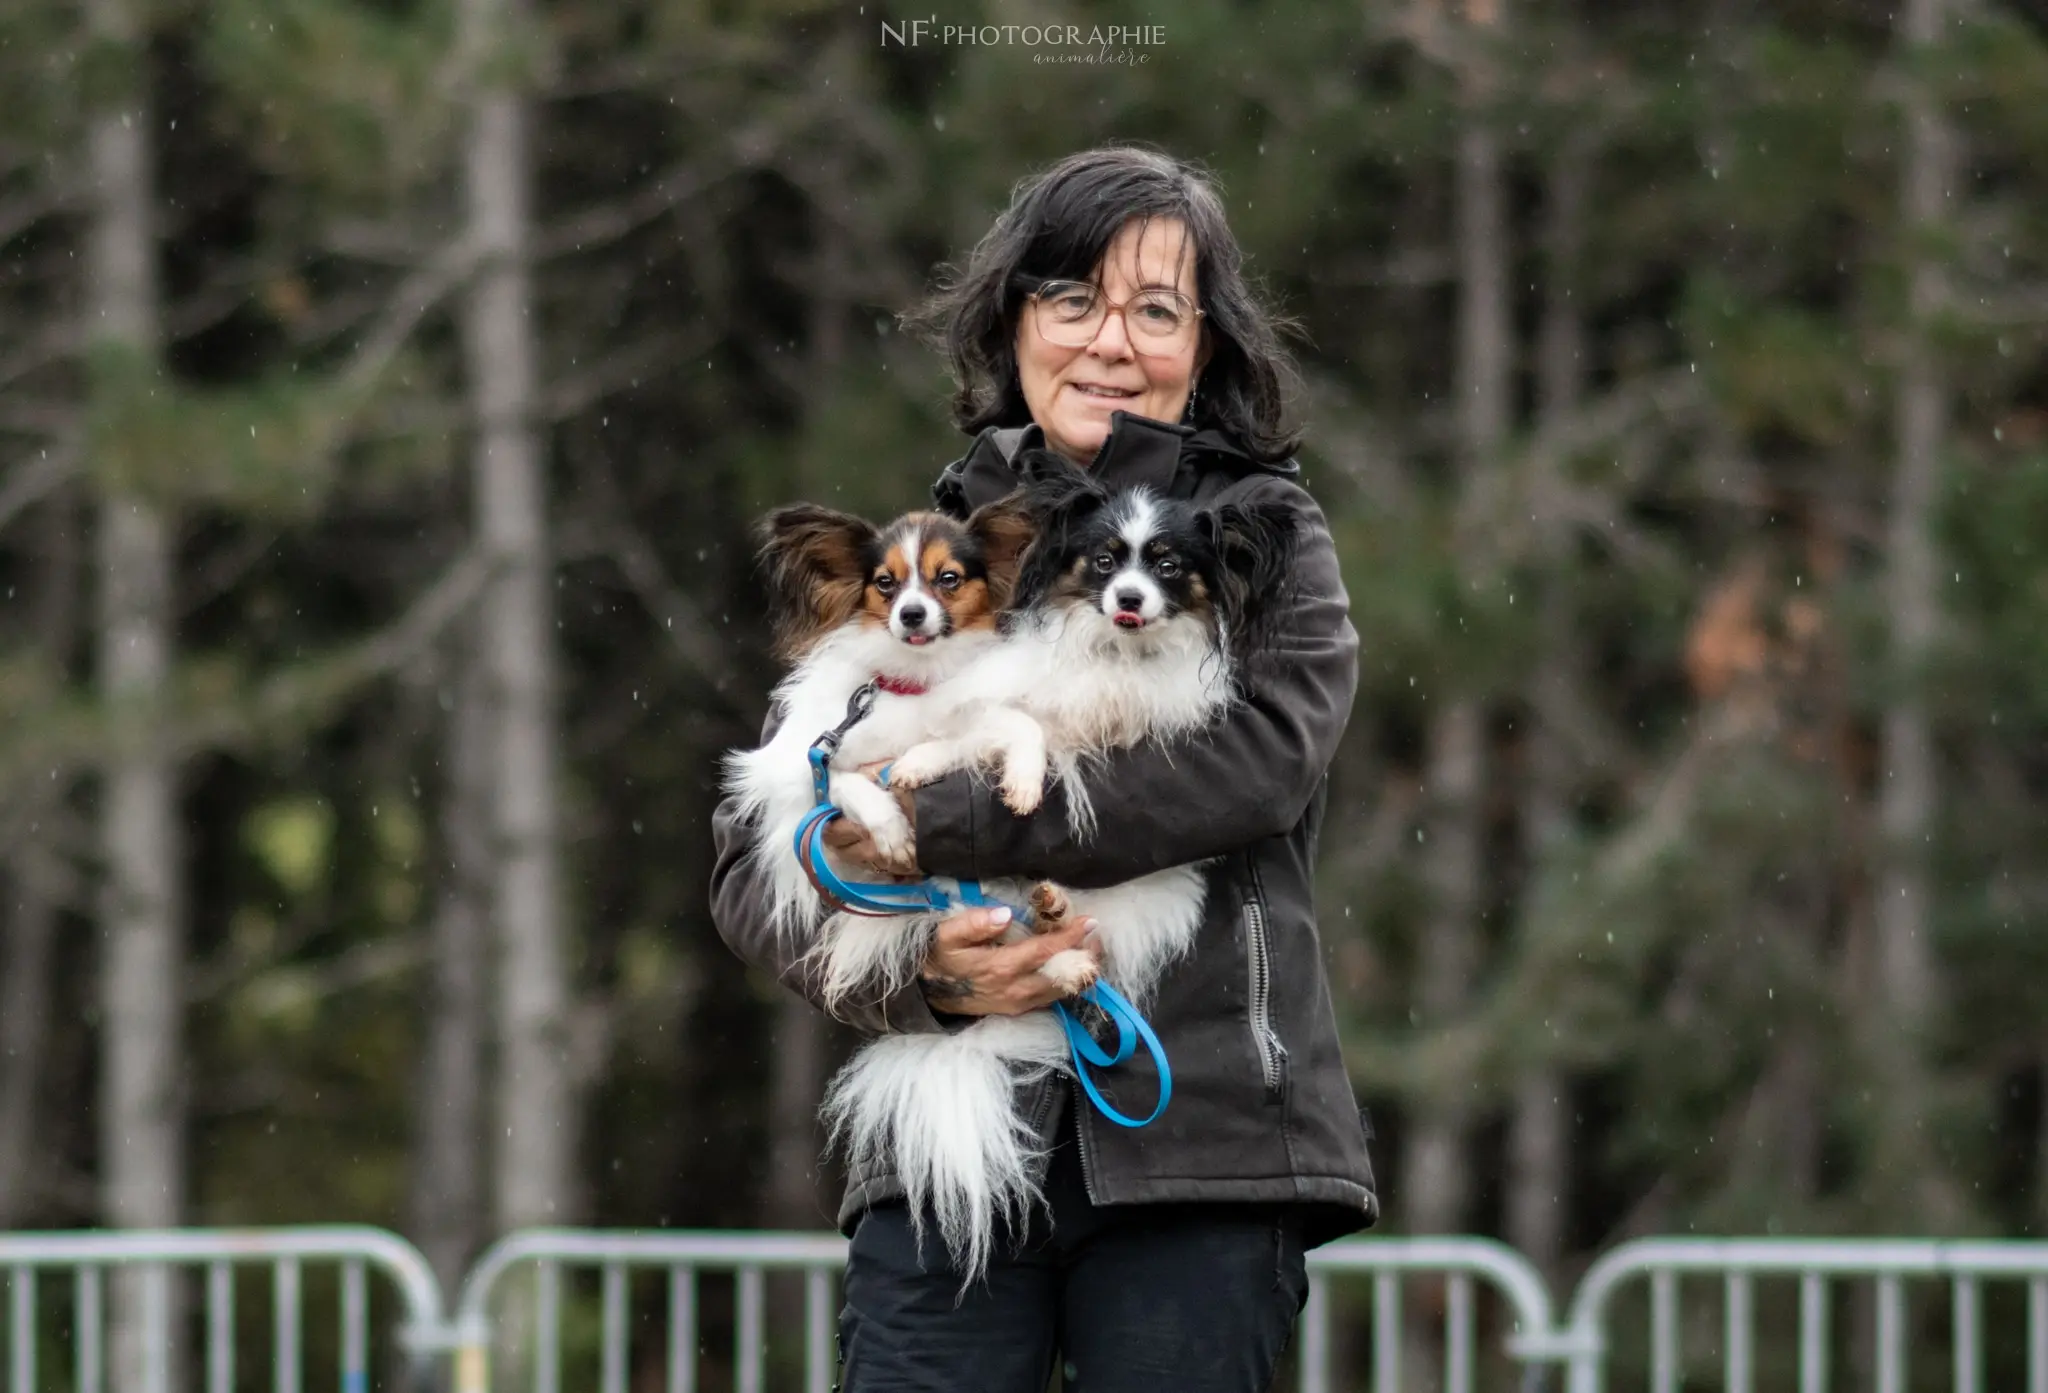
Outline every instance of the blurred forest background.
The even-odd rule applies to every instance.
[[[889,516],[960,452],[936,355],[893,325],[1035,167],[1105,138],[1140,138],[1214,168],[1255,271],[1304,331],[1306,475],[1339,532],[1364,668],[1322,844],[1322,931],[1394,1230],[1498,1233],[1565,1278],[1600,1246],[1640,1232],[2042,1234],[2048,1215],[2048,6],[2037,0],[1260,3],[1194,0],[1170,8],[961,0],[939,22],[1161,25],[1164,36],[1121,65],[1040,62],[1056,50],[888,40],[889,6],[773,0],[8,0],[0,24],[0,1227],[370,1221],[406,1232],[451,1275],[493,1234],[528,1224],[826,1227],[837,1178],[818,1167],[813,1105],[847,1039],[727,955],[705,912],[716,755],[755,736],[772,676],[746,528],[765,507],[801,497]]]

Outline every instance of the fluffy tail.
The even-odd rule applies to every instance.
[[[990,1017],[954,1033],[885,1036],[866,1044],[834,1079],[822,1109],[834,1142],[856,1169],[894,1170],[903,1183],[913,1223],[921,1235],[928,1206],[966,1285],[987,1271],[998,1218],[1021,1220],[1040,1195],[1030,1164],[1039,1155],[1037,1140],[1015,1106],[1018,1086],[1053,1071],[1064,1058],[1064,1038],[1050,1012],[1038,1011],[1019,1017]]]

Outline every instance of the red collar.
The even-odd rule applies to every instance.
[[[885,675],[876,675],[875,684],[880,691],[903,696],[913,696],[925,694],[929,688],[924,684],[906,679]]]

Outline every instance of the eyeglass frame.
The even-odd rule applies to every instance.
[[[1034,307],[1038,305],[1046,287],[1054,285],[1074,285],[1089,287],[1102,299],[1104,306],[1102,318],[1095,327],[1097,335],[1111,312],[1122,314],[1128,305],[1145,294],[1166,292],[1192,304],[1197,336],[1200,328],[1199,321],[1206,316],[1206,311],[1178,289],[1150,287],[1141,290],[1123,302],[1112,302],[1103,288],[1093,282],[1066,277],[1038,277],[1019,272],[1013,276],[1013,283],[1025,292],[1026,301]],[[1188,345],[1181,345],[1164,352],[1148,352],[1137,345],[1146,340],[1132,333],[1125,319],[1125,336],[1135,353],[1149,357],[1170,357]],[[1034,326],[1042,339],[1056,347],[1083,348],[1093,339],[1078,344],[1060,344],[1048,336],[1042,323],[1038,322],[1034,311]]]

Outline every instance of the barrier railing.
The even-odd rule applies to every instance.
[[[761,1393],[766,1365],[765,1278],[772,1271],[800,1270],[804,1277],[802,1378],[806,1393],[828,1393],[835,1372],[833,1278],[845,1260],[846,1244],[839,1238],[800,1234],[599,1233],[564,1230],[520,1233],[491,1248],[466,1282],[457,1309],[457,1323],[470,1334],[458,1361],[457,1393],[486,1393],[490,1385],[492,1305],[513,1273],[532,1268],[530,1339],[517,1354],[533,1371],[534,1393],[558,1393],[563,1386],[561,1340],[564,1269],[595,1269],[600,1275],[600,1393],[625,1393],[628,1384],[631,1275],[640,1268],[667,1274],[667,1327],[663,1338],[667,1393],[696,1393],[698,1386],[698,1282],[706,1272],[730,1273],[734,1283],[733,1384],[740,1393]],[[1489,1239],[1354,1239],[1319,1248],[1309,1255],[1310,1292],[1297,1349],[1301,1393],[1330,1393],[1330,1284],[1336,1278],[1361,1274],[1373,1280],[1374,1393],[1394,1393],[1401,1388],[1401,1285],[1404,1274],[1442,1277],[1445,1286],[1444,1381],[1445,1393],[1472,1393],[1480,1291],[1493,1291],[1508,1313],[1506,1351],[1515,1360],[1558,1359],[1551,1298],[1536,1270],[1515,1251]]]
[[[1446,1393],[1469,1393],[1476,1386],[1478,1286],[1490,1288],[1505,1305],[1510,1320],[1504,1350],[1515,1361],[1537,1362],[1558,1358],[1551,1296],[1536,1268],[1514,1250],[1489,1239],[1450,1237],[1437,1238],[1341,1240],[1312,1251],[1308,1258],[1310,1287],[1297,1338],[1300,1393],[1331,1393],[1330,1292],[1333,1277],[1367,1275],[1372,1279],[1371,1357],[1373,1393],[1398,1393],[1403,1387],[1403,1276],[1417,1274],[1444,1279],[1444,1315],[1442,1385]]]
[[[174,1359],[202,1372],[204,1393],[237,1389],[236,1351],[267,1355],[274,1393],[301,1393],[308,1272],[331,1268],[337,1320],[331,1336],[342,1393],[364,1393],[394,1353],[409,1361],[415,1387],[440,1356],[451,1355],[454,1393],[489,1393],[495,1359],[537,1393],[646,1389],[651,1374],[670,1393],[698,1393],[708,1371],[728,1375],[737,1393],[763,1393],[772,1352],[809,1393],[829,1391],[835,1373],[835,1285],[848,1248],[838,1236],[815,1234],[535,1230],[512,1235],[489,1249],[472,1269],[450,1314],[427,1262],[402,1239],[375,1228],[0,1234],[0,1275],[6,1278],[4,1393],[33,1393],[46,1352],[68,1363],[73,1393],[167,1393]],[[1838,1286],[1871,1283],[1866,1378],[1879,1393],[1906,1393],[1909,1350],[1945,1346],[1956,1393],[1986,1393],[1988,1351],[1998,1352],[2008,1382],[2023,1363],[2026,1393],[2048,1393],[2048,1243],[1838,1239],[1644,1239],[1610,1250],[1584,1273],[1561,1325],[1550,1293],[1530,1262],[1491,1239],[1350,1238],[1310,1253],[1310,1292],[1295,1348],[1300,1393],[1332,1393],[1335,1285],[1354,1277],[1369,1281],[1370,1388],[1377,1393],[1403,1388],[1404,1338],[1423,1335],[1405,1308],[1404,1287],[1420,1280],[1442,1296],[1442,1339],[1416,1343],[1445,1393],[1470,1393],[1481,1384],[1482,1352],[1531,1376],[1562,1365],[1572,1393],[1603,1393],[1616,1355],[1617,1296],[1647,1286],[1647,1343],[1641,1348],[1652,1393],[1674,1393],[1685,1373],[1683,1288],[1711,1279],[1720,1285],[1718,1354],[1725,1393],[1754,1393],[1763,1350],[1797,1368],[1799,1393],[1824,1393],[1843,1332],[1830,1310]],[[265,1306],[268,1330],[237,1325],[238,1269],[267,1267],[269,1296],[241,1300],[240,1315]],[[1908,1283],[1946,1283],[1948,1320],[1914,1322]],[[772,1294],[799,1295],[801,1334],[771,1342]],[[129,1342],[130,1370],[109,1359],[108,1333],[118,1326]],[[730,1321],[730,1355],[705,1347],[704,1334]],[[199,1349],[176,1350],[173,1335],[189,1326],[202,1332]],[[373,1321],[373,1279],[396,1296]],[[1785,1300],[1758,1301],[1758,1286],[1783,1283]],[[178,1314],[193,1294],[201,1299],[191,1323]],[[714,1290],[716,1321],[703,1319],[704,1295]],[[383,1334],[392,1346],[371,1363]]]
[[[1984,1393],[1983,1282],[2022,1282],[2026,1289],[2027,1393],[2048,1393],[2048,1243],[1837,1239],[1644,1239],[1625,1244],[1598,1258],[1577,1286],[1563,1343],[1570,1351],[1571,1393],[1602,1393],[1611,1348],[1609,1310],[1618,1287],[1644,1277],[1650,1284],[1649,1358],[1652,1393],[1676,1393],[1682,1373],[1679,1282],[1684,1275],[1721,1277],[1723,1289],[1723,1386],[1727,1393],[1753,1393],[1757,1355],[1755,1281],[1768,1276],[1797,1279],[1799,1294],[1796,1330],[1799,1393],[1821,1393],[1830,1386],[1831,1331],[1829,1305],[1831,1282],[1862,1279],[1875,1281],[1872,1364],[1877,1393],[1907,1393],[1908,1328],[1905,1281],[1946,1277],[1950,1287],[1951,1386],[1958,1393]]]
[[[485,1393],[490,1385],[492,1310],[509,1276],[530,1266],[534,1282],[527,1348],[520,1352],[533,1368],[535,1393],[561,1393],[563,1269],[596,1269],[600,1275],[599,1393],[626,1393],[631,1354],[631,1278],[636,1271],[652,1269],[666,1275],[664,1361],[667,1393],[698,1393],[700,1368],[699,1279],[704,1272],[731,1273],[735,1285],[733,1381],[738,1393],[762,1393],[767,1358],[766,1275],[774,1271],[797,1271],[803,1275],[803,1386],[807,1393],[830,1393],[835,1368],[833,1286],[849,1245],[837,1236],[813,1234],[535,1230],[512,1235],[487,1251],[465,1281],[455,1317],[461,1333],[457,1357],[455,1393]]]
[[[371,1364],[370,1275],[381,1274],[397,1294],[402,1314],[397,1336],[417,1366],[431,1360],[445,1329],[439,1286],[426,1261],[408,1243],[380,1229],[340,1226],[292,1229],[127,1231],[0,1234],[0,1271],[8,1275],[7,1364],[9,1393],[29,1393],[38,1388],[38,1359],[46,1342],[70,1345],[71,1388],[81,1393],[167,1393],[181,1298],[176,1276],[182,1268],[203,1272],[204,1383],[205,1393],[228,1393],[236,1387],[236,1269],[259,1264],[271,1269],[271,1380],[277,1393],[299,1393],[303,1383],[304,1275],[309,1263],[338,1267],[338,1380],[343,1393],[367,1393]],[[44,1290],[59,1273],[70,1274],[68,1322],[38,1320]],[[133,1346],[109,1353],[109,1327],[121,1330]],[[121,1280],[112,1301],[106,1288],[110,1274]]]

